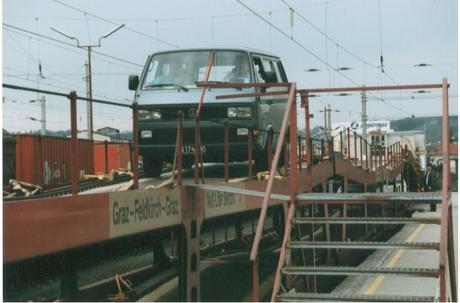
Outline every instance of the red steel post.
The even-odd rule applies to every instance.
[[[374,159],[373,154],[373,149],[372,145],[369,144],[369,150],[370,164],[371,172],[373,169],[373,164],[374,162],[373,157]]]
[[[204,85],[201,92],[199,101],[195,123],[195,142],[194,173],[194,180],[195,184],[198,184],[199,172],[199,167],[198,163],[201,162],[201,149],[200,126],[200,116],[205,93],[207,88],[206,84],[207,85],[214,60],[215,53],[212,51],[209,56],[207,68],[204,77]]]
[[[268,140],[267,144],[268,162],[268,168],[270,172],[273,158],[272,148],[273,134],[273,129],[270,129],[268,132],[267,136],[268,136],[267,140]]]
[[[279,290],[281,281],[281,270],[283,266],[286,259],[287,250],[287,246],[290,236],[291,226],[290,226],[295,213],[295,209],[297,190],[297,175],[298,173],[296,169],[297,165],[297,156],[296,152],[297,140],[297,119],[296,104],[295,102],[291,105],[290,114],[290,128],[289,132],[290,150],[289,159],[291,164],[290,177],[290,199],[289,208],[286,221],[287,223],[284,233],[282,245],[280,253],[280,257],[275,275],[275,279],[272,294],[271,301],[274,302],[277,294]]]
[[[78,185],[79,177],[79,153],[77,133],[77,95],[75,91],[71,91],[69,96],[70,100],[71,124],[71,159],[72,157],[71,164],[71,170],[72,178],[71,176],[72,188],[72,195],[78,195],[79,189],[79,183]]]
[[[369,169],[369,160],[370,152],[370,148],[367,142],[367,140],[364,140],[364,143],[366,147],[365,151],[366,157],[366,168]],[[370,168],[370,172],[372,169],[373,168]]]
[[[132,109],[133,111],[132,116],[133,114],[132,120],[133,118],[133,161],[132,165],[133,171],[133,189],[138,189],[139,185],[139,174],[138,161],[139,149],[138,134],[139,136],[138,129],[138,105],[137,103],[133,103]]]
[[[201,149],[200,134],[200,126],[199,117],[197,117],[195,121],[195,140],[194,145],[195,149],[194,160],[194,183],[198,185],[199,172],[200,154]]]
[[[343,141],[342,130],[340,133],[340,158],[343,159]]]
[[[311,192],[312,182],[312,173],[311,169],[313,161],[313,147],[311,135],[310,124],[310,118],[312,118],[312,114],[311,116],[309,110],[309,105],[308,94],[301,94],[301,103],[304,104],[305,112],[305,127],[306,143],[307,165],[307,191]]]
[[[224,126],[224,177],[226,184],[229,180],[229,130],[228,121],[225,121]]]
[[[357,165],[358,158],[357,155],[357,136],[356,132],[353,132],[354,136],[354,151],[355,165]]]
[[[447,289],[446,278],[447,272],[446,263],[447,251],[448,229],[448,211],[450,184],[449,180],[450,178],[449,140],[449,128],[448,95],[448,86],[447,79],[443,77],[442,86],[443,116],[442,117],[442,147],[443,163],[442,186],[441,222],[440,249],[440,302],[447,302]]]
[[[361,167],[363,167],[363,147],[362,143],[363,145],[363,140],[361,136],[360,137],[360,155]]]
[[[332,136],[331,138],[329,150],[329,155],[330,159],[332,159],[334,152],[334,137]]]
[[[260,302],[259,280],[258,267],[258,262],[256,258],[252,263],[252,283],[253,287],[252,292],[253,302]]]
[[[256,268],[257,263],[255,262],[257,258],[259,245],[261,238],[268,207],[268,201],[269,201],[273,186],[276,168],[280,156],[283,143],[284,137],[286,133],[288,123],[290,115],[290,109],[294,106],[296,106],[295,102],[296,86],[295,82],[290,84],[288,99],[286,109],[284,113],[279,136],[275,153],[274,158],[273,164],[271,168],[262,203],[261,210],[254,238],[254,242],[251,249],[250,260],[254,263],[253,272],[253,278],[255,275]],[[253,290],[255,293],[256,287],[258,290],[258,285],[253,284]]]
[[[287,138],[284,138],[283,143],[284,141],[284,163],[285,173],[284,171],[285,176],[288,176],[290,172],[289,154],[288,151],[289,150],[288,145]]]
[[[106,139],[104,142],[104,149],[105,159],[104,157],[105,161],[105,173],[108,174],[108,142]]]
[[[325,140],[321,139],[321,143],[320,156],[321,161],[323,160],[324,156],[324,141]]]
[[[347,159],[349,160],[351,159],[350,144],[350,128],[347,128]]]
[[[183,112],[179,112],[179,119],[178,123],[179,133],[178,143],[177,152],[177,166],[178,172],[177,179],[177,183],[180,187],[183,183]]]
[[[451,294],[452,302],[458,302],[457,293],[457,278],[455,274],[456,270],[455,259],[456,246],[456,242],[454,239],[454,232],[452,210],[452,204],[450,204],[448,210],[448,238],[447,242],[449,270],[450,275],[450,280]]]
[[[298,147],[298,170],[301,171],[302,165],[302,148],[301,137],[299,136],[297,137]]]
[[[388,157],[388,147],[386,146],[384,146],[383,162],[384,167],[385,166],[387,165]]]
[[[393,146],[391,154],[392,154],[393,158],[393,167],[396,167],[396,143],[394,143]]]

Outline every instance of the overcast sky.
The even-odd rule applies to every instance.
[[[68,43],[75,43],[52,31],[49,27],[55,27],[78,38],[81,44],[97,44],[98,38],[120,24],[125,23],[126,27],[101,42],[102,46],[94,50],[103,54],[93,54],[93,89],[95,98],[129,102],[134,97],[127,84],[128,74],[140,74],[148,54],[156,51],[177,48],[216,46],[238,46],[255,48],[272,52],[282,58],[289,80],[297,82],[298,88],[419,83],[438,83],[446,76],[451,84],[450,112],[457,114],[458,62],[458,9],[456,0],[310,0],[306,1],[280,0],[241,0],[244,4],[261,16],[259,17],[237,1],[202,0],[198,1],[56,0],[4,0],[3,5],[3,82],[63,92],[74,90],[80,95],[86,95],[85,72],[86,51],[33,35],[39,34]],[[412,91],[388,93],[374,93],[372,97],[383,97],[384,101],[370,98],[368,105],[368,117],[377,120],[407,117],[441,115],[440,91],[432,90],[425,94],[416,94]],[[3,89],[3,128],[9,131],[21,131],[40,128],[40,123],[32,121],[28,117],[40,119],[39,103],[29,103],[38,95]],[[360,119],[361,104],[359,93],[347,97],[325,96],[311,99],[314,116],[313,125],[323,124],[322,115],[318,111],[327,104],[340,111],[333,114],[333,121],[347,121]],[[130,111],[95,105],[95,129],[108,126],[129,130],[131,126]],[[47,96],[47,128],[53,130],[70,128],[68,102],[61,98]],[[79,129],[86,129],[86,105],[79,103]],[[334,68],[347,67],[352,68],[340,74],[330,70],[326,63]],[[381,51],[384,59],[384,74],[378,69]],[[288,4],[296,13],[291,28]],[[432,64],[427,67],[413,67],[421,63]],[[42,76],[38,77],[39,61],[42,67]],[[319,72],[304,72],[313,67]],[[273,24],[277,29],[267,24],[260,17]],[[333,40],[326,40],[324,32]]]

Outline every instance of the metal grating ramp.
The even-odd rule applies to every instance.
[[[288,248],[295,249],[304,249],[311,248],[322,249],[320,248],[329,249],[341,248],[344,249],[418,249],[435,250],[439,250],[439,243],[433,242],[357,242],[332,242],[306,241],[293,241],[288,244]]]
[[[361,217],[334,218],[306,217],[298,217],[293,219],[293,224],[346,224],[435,224],[440,225],[440,218],[419,217],[415,218],[411,218],[395,217],[394,218],[388,217],[389,218],[376,217],[378,218],[372,217],[365,218]]]
[[[288,275],[327,275],[331,276],[346,275],[390,275],[405,276],[428,277],[439,277],[439,269],[433,268],[398,268],[376,267],[356,267],[334,266],[287,266],[282,269],[282,273]]]
[[[346,302],[434,302],[436,297],[426,296],[406,296],[384,295],[360,295],[356,294],[350,295],[343,295],[345,294],[338,295],[322,293],[284,293],[277,296],[277,300],[284,302],[314,301],[323,301],[330,302],[334,301],[339,302],[339,301]]]

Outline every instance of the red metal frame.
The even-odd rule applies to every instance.
[[[133,161],[132,165],[133,177],[133,184],[132,188],[134,189],[138,189],[139,185],[139,170],[138,166],[139,148],[139,140],[138,136],[139,128],[138,111],[138,107],[137,103],[133,103],[132,109],[133,121]]]
[[[254,242],[251,250],[250,259],[253,264],[253,270],[254,272],[257,268],[257,261],[258,249],[260,241],[268,207],[268,203],[272,190],[276,170],[283,145],[284,137],[286,133],[291,111],[296,111],[292,108],[296,107],[295,99],[296,93],[296,84],[292,83],[289,89],[288,102],[287,100],[286,108],[281,125],[281,127],[273,161],[270,171],[269,177],[261,207],[261,211],[258,222],[254,239]],[[260,301],[260,295],[258,291],[258,279],[254,279],[258,276],[253,272],[253,296],[254,301]],[[296,172],[291,174],[291,179],[294,174],[296,179]],[[294,137],[297,137],[296,133]],[[293,128],[293,130],[297,128]]]
[[[442,139],[443,163],[442,186],[441,222],[440,240],[440,261],[439,259],[440,267],[440,300],[443,302],[447,302],[447,287],[446,283],[447,267],[446,261],[447,253],[448,229],[448,210],[449,206],[450,178],[450,169],[449,146],[449,128],[448,93],[448,86],[447,79],[443,77],[442,86],[442,110],[443,114],[442,119]],[[455,275],[455,273],[450,273],[451,275]]]
[[[207,68],[205,73],[203,87],[200,96],[199,103],[197,111],[197,116],[195,122],[195,142],[194,173],[194,180],[195,184],[198,184],[199,172],[199,164],[201,161],[201,148],[200,125],[200,116],[205,95],[210,74],[214,60],[215,54],[213,50],[209,56]],[[202,175],[202,180],[204,184],[204,179]]]
[[[72,157],[71,162],[71,175],[72,191],[72,195],[78,195],[79,189],[78,190],[79,174],[79,154],[77,132],[77,95],[75,91],[72,91],[69,96],[70,100],[71,124],[71,143],[72,147],[71,152]]]
[[[248,177],[251,179],[253,175],[253,171],[252,166],[253,168],[252,162],[253,158],[252,153],[253,153],[252,149],[253,135],[253,130],[252,128],[248,128]]]
[[[450,224],[448,216],[449,206],[450,178],[449,141],[449,134],[448,91],[449,85],[446,78],[443,77],[442,84],[426,84],[383,86],[373,86],[330,88],[307,89],[299,91],[301,95],[306,97],[302,99],[302,107],[308,107],[308,94],[310,93],[352,92],[350,91],[391,90],[434,89],[442,89],[442,104],[443,109],[442,128],[442,143],[443,165],[442,188],[441,220],[440,243],[440,301],[447,301],[447,286],[446,281],[447,269],[446,258],[448,254],[447,246],[448,242],[448,225]],[[379,165],[377,169],[377,162],[375,170],[383,168],[382,157],[382,151],[385,165],[390,161],[388,153],[389,149],[384,147],[378,149]],[[398,155],[398,163],[402,163],[405,157],[407,148],[402,149],[402,145],[398,141],[397,145]],[[456,289],[456,284],[453,289],[451,286],[452,297],[457,298]],[[372,149],[371,152],[371,168],[373,163],[372,158]],[[349,129],[347,129],[348,133],[348,141],[349,139]],[[350,155],[349,146],[348,142],[348,152]],[[272,300],[275,298],[272,295]]]

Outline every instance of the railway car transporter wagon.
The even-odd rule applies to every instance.
[[[263,52],[247,49],[189,49],[158,52],[149,56],[141,76],[129,76],[129,89],[135,91],[135,97],[139,110],[139,145],[144,164],[144,171],[147,178],[161,175],[162,162],[172,162],[176,145],[177,121],[179,110],[184,114],[183,154],[185,166],[192,166],[195,152],[195,122],[199,100],[202,89],[199,84],[204,82],[210,56],[214,53],[214,59],[211,66],[208,83],[265,83],[288,82],[285,72],[279,57]],[[252,97],[218,100],[216,96],[237,93],[271,92],[282,88],[236,88],[227,87],[223,88],[207,88],[200,117],[201,154],[204,162],[224,162],[224,124],[227,120],[229,127],[229,161],[244,161],[248,159],[248,130],[253,129],[253,156],[257,170],[267,167],[267,150],[268,134],[271,129],[274,133],[273,142],[276,142],[288,95]]]

